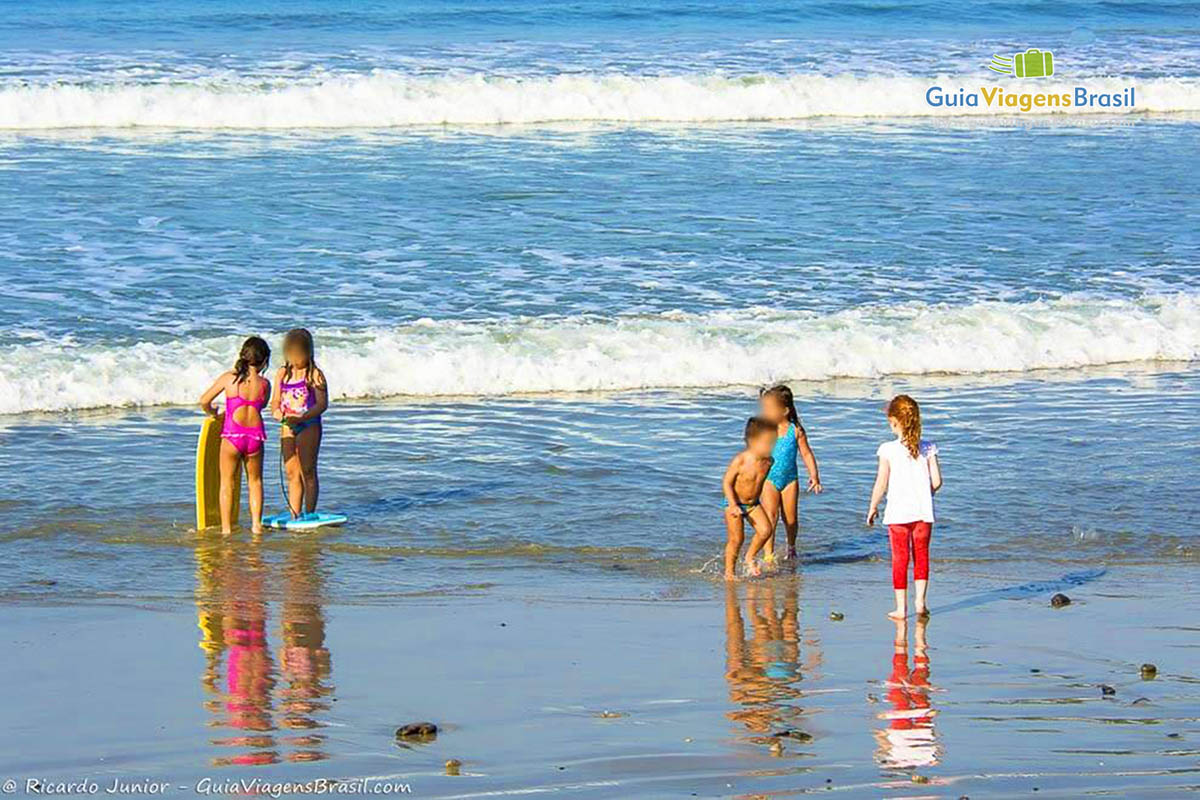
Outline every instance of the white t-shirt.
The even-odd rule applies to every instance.
[[[929,458],[938,454],[936,445],[923,439],[919,444],[919,456],[914,459],[899,438],[880,445],[877,451],[878,456],[889,464],[889,474],[886,506],[883,518],[884,525],[901,524],[919,521],[934,523],[933,497],[929,464]]]

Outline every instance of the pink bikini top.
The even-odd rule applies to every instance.
[[[243,434],[260,435],[265,441],[265,428],[262,420],[261,411],[267,404],[270,394],[271,387],[269,382],[264,381],[265,387],[261,397],[256,400],[247,400],[236,394],[227,394],[226,400],[225,415],[222,434]],[[241,425],[234,420],[236,410],[245,406],[253,407],[261,413],[258,424],[251,427]]]

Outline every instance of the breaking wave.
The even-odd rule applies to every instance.
[[[288,80],[215,77],[178,82],[134,83],[59,83],[0,86],[0,129],[21,130],[97,128],[226,129],[383,128],[429,126],[614,122],[628,124],[781,121],[828,117],[906,117],[998,115],[999,109],[985,107],[930,107],[924,95],[935,82],[951,92],[961,86],[973,89],[987,82],[978,77],[826,76],[807,74],[747,76],[696,74],[673,76],[587,74],[546,77],[418,76],[381,69],[370,73]],[[1040,82],[1019,88],[1054,93],[1071,92],[1076,84],[1098,92],[1117,92],[1136,84],[1137,104],[1133,112],[1200,112],[1200,78],[1158,78],[1133,81],[1115,78],[1089,78],[1073,82]],[[1032,114],[1130,113],[1131,109],[1092,108],[1034,108]]]
[[[421,320],[389,328],[317,331],[320,359],[336,398],[376,398],[395,396],[496,395],[719,386],[907,374],[977,374],[1097,366],[1127,362],[1200,359],[1200,294],[1183,293],[1132,300],[1100,300],[1075,297],[1019,304],[988,302],[964,306],[920,305],[860,308],[828,314],[760,309],[696,314],[677,312],[649,316],[520,318],[475,322]],[[120,346],[41,341],[0,347],[0,413],[191,403],[235,355],[240,335]]]

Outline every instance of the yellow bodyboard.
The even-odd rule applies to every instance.
[[[196,517],[197,529],[201,529],[221,525],[219,500],[220,480],[219,458],[222,420],[218,418],[206,417],[199,435],[196,456],[195,481],[196,497]],[[235,499],[231,522],[236,525],[239,517],[241,469],[234,474],[233,493]]]

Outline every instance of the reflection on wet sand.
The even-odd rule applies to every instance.
[[[896,620],[889,674],[883,684],[891,708],[877,715],[888,724],[874,732],[877,742],[876,761],[886,769],[907,770],[936,765],[940,758],[940,747],[933,721],[937,713],[931,704],[930,664],[926,634],[928,619],[919,619],[915,625],[912,667],[909,667],[908,620]]]
[[[277,573],[282,578],[281,645],[277,658],[272,658],[267,637],[271,570],[258,543],[204,538],[196,546],[196,600],[205,666],[201,681],[211,698],[204,705],[214,715],[209,726],[233,731],[210,741],[223,752],[211,760],[214,766],[251,765],[324,759],[323,736],[313,732],[323,726],[318,716],[329,708],[331,662],[325,639],[319,552],[313,544],[296,541]],[[280,735],[280,731],[306,731],[298,735]]]
[[[804,672],[812,670],[819,662],[819,651],[814,640],[806,640],[802,649],[799,621],[799,578],[795,576],[780,576],[769,580],[747,582],[742,585],[730,584],[726,586],[726,671],[730,700],[736,707],[726,715],[729,719],[744,726],[750,734],[747,738],[752,742],[779,747],[779,740],[770,734],[793,730],[801,737],[803,710],[798,704],[803,695],[799,686]],[[750,623],[749,638],[738,596],[739,588],[745,591],[745,617]]]

